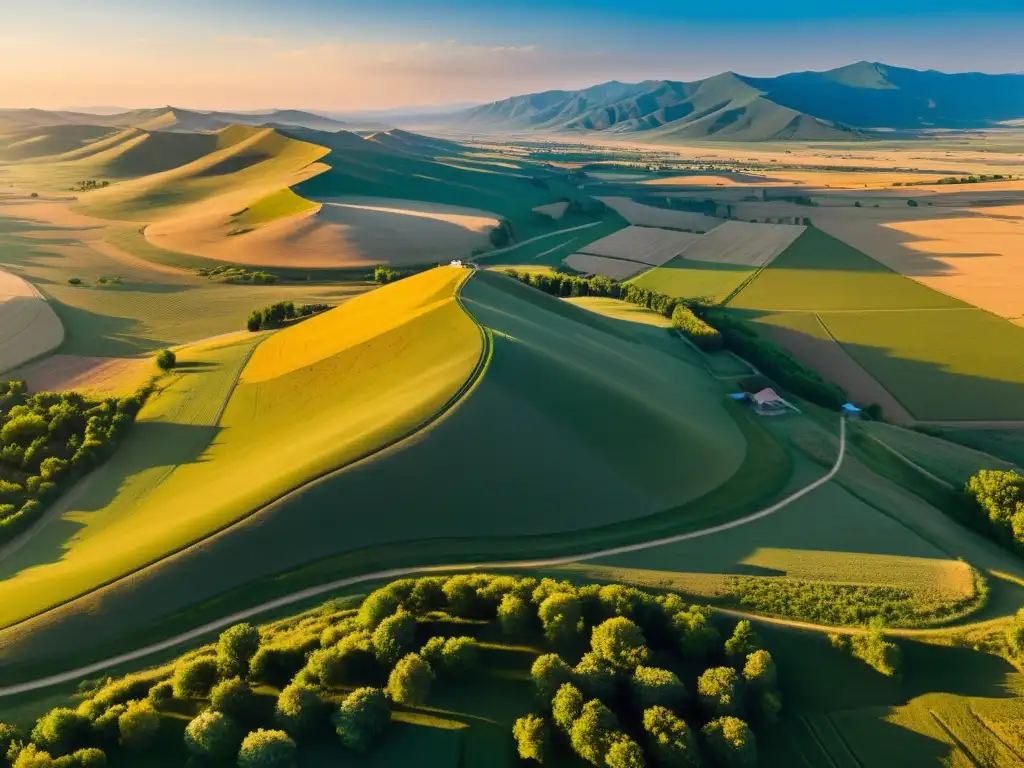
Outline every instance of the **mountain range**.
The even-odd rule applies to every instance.
[[[644,140],[663,141],[709,139],[743,141],[798,139],[866,138],[881,130],[962,129],[990,128],[1024,117],[1024,75],[955,74],[907,69],[878,63],[862,62],[825,72],[800,72],[769,78],[755,78],[729,72],[693,82],[654,80],[631,84],[614,81],[576,91],[550,91],[513,97],[435,118],[430,123],[455,130],[483,133],[513,132],[643,134]]]

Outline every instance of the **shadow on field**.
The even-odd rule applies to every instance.
[[[65,339],[58,351],[62,353],[104,357],[130,357],[165,347],[167,342],[133,334],[140,326],[139,322],[133,319],[95,313],[79,307],[74,307],[59,301],[50,301],[51,306],[63,324],[65,331]]]

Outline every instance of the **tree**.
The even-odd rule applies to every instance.
[[[725,768],[753,768],[757,763],[756,740],[747,723],[735,717],[723,717],[706,724],[702,730],[705,742],[716,764]]]
[[[918,205],[917,201],[912,199],[908,199],[906,204],[910,207],[918,207]]]
[[[525,635],[531,628],[533,613],[527,601],[512,593],[508,593],[503,596],[497,610],[497,615],[503,631],[506,635],[513,637]]]
[[[105,768],[107,764],[107,757],[103,750],[96,748],[84,748],[76,751],[70,755],[59,758],[53,762],[54,768]]]
[[[157,366],[162,370],[167,371],[173,369],[177,363],[176,355],[171,349],[164,349],[159,352],[156,357]]]
[[[707,614],[695,607],[688,611],[676,613],[672,618],[671,623],[672,629],[678,640],[680,652],[688,659],[700,660],[706,658],[712,649],[720,640],[719,632],[711,625]]]
[[[211,690],[210,701],[212,708],[227,715],[236,721],[244,723],[251,718],[256,707],[256,698],[249,684],[237,676],[220,682]]]
[[[394,664],[411,650],[415,639],[417,622],[414,616],[403,609],[399,609],[396,613],[383,619],[377,626],[372,635],[372,644],[377,658],[383,663],[390,666]]]
[[[357,621],[366,629],[372,631],[386,618],[394,614],[398,609],[401,603],[398,597],[386,587],[376,590],[366,597],[361,605],[357,614]]]
[[[364,687],[355,690],[344,699],[334,718],[337,734],[342,744],[356,751],[365,752],[383,732],[390,722],[390,707],[386,696],[382,690],[376,688]]]
[[[474,670],[477,666],[479,658],[479,642],[473,638],[466,636],[447,638],[441,651],[441,669],[447,674],[454,677],[464,676]]]
[[[464,618],[472,618],[480,613],[481,601],[477,593],[478,576],[473,574],[461,574],[450,577],[445,583],[443,589],[447,604],[448,611],[451,615]]]
[[[573,723],[579,718],[582,713],[585,702],[583,694],[572,683],[565,683],[558,690],[551,702],[552,717],[556,725],[566,734],[570,733]]]
[[[173,699],[173,685],[170,680],[166,680],[153,685],[147,695],[147,699],[156,709],[160,709]]]
[[[1011,655],[1015,657],[1024,656],[1024,609],[1020,609],[1017,613],[1013,623],[1008,626],[1005,631],[1005,638],[1008,649]]]
[[[683,705],[686,698],[686,692],[685,687],[676,674],[668,670],[652,667],[638,666],[635,670],[630,682],[632,696],[638,710],[644,711],[652,707],[659,706],[675,709]]]
[[[561,592],[552,594],[541,603],[538,609],[538,615],[541,621],[545,636],[550,642],[557,644],[568,643],[577,638],[584,628],[584,623],[582,617],[582,604],[577,595]]]
[[[55,756],[65,755],[84,745],[91,730],[91,725],[87,716],[71,708],[55,708],[46,714],[37,721],[31,733],[32,742]]]
[[[753,629],[751,622],[747,620],[741,620],[737,624],[732,635],[725,643],[725,651],[728,658],[736,664],[742,664],[747,656],[761,648],[760,641]]]
[[[514,723],[512,733],[517,745],[518,754],[521,759],[534,761],[543,764],[550,747],[550,734],[545,718],[531,714],[518,718]]]
[[[300,683],[292,683],[283,689],[278,698],[275,709],[275,720],[284,730],[293,735],[300,735],[315,730],[325,718],[328,708],[322,698],[319,690],[312,686]]]
[[[699,768],[701,761],[694,735],[685,721],[665,707],[655,706],[643,712],[643,727],[646,734],[650,752],[657,765],[667,768]]]
[[[129,701],[124,712],[120,715],[117,722],[121,743],[128,748],[139,750],[149,747],[155,739],[161,727],[161,720],[159,714],[148,701]]]
[[[646,660],[649,654],[643,633],[634,622],[624,617],[615,617],[604,622],[593,629],[591,639],[591,646],[595,654],[618,669],[631,670]]]
[[[0,723],[0,759],[8,753],[14,743],[24,741],[24,735],[20,728],[16,726]]]
[[[248,673],[251,660],[259,648],[260,644],[259,630],[249,624],[243,623],[228,628],[219,636],[217,648],[217,662],[220,673],[226,677],[244,676]]]
[[[215,659],[208,657],[202,657],[197,659],[181,662],[176,667],[172,682],[174,696],[181,699],[196,699],[206,697],[217,680],[218,670],[218,664]]]
[[[585,704],[579,718],[573,723],[570,734],[570,741],[574,750],[580,757],[596,766],[602,765],[611,743],[611,735],[618,730],[619,724],[614,714],[599,700],[594,699]]]
[[[296,744],[284,731],[259,729],[248,734],[242,742],[237,761],[239,768],[294,768],[296,761]]]
[[[728,667],[719,667],[706,669],[698,679],[698,693],[701,703],[706,711],[711,715],[731,715],[739,712],[740,700],[739,678],[735,669]]]
[[[645,762],[643,752],[637,743],[624,734],[620,734],[618,738],[612,741],[605,758],[605,762],[608,768],[645,768]]]
[[[52,757],[48,752],[41,750],[34,744],[29,744],[17,752],[17,757],[13,760],[12,768],[51,768],[55,765]]]
[[[226,760],[236,753],[239,743],[239,735],[235,725],[225,714],[211,710],[206,710],[193,719],[186,727],[184,737],[186,746],[190,753],[197,757],[212,760]]]
[[[534,662],[531,668],[531,677],[537,690],[538,696],[544,702],[550,701],[563,684],[570,682],[573,676],[572,669],[558,654],[552,653],[539,656]]]
[[[591,651],[583,655],[573,671],[574,679],[584,694],[590,697],[606,700],[613,696],[617,687],[616,670],[609,662]]]
[[[777,680],[777,671],[773,660],[769,652],[765,650],[758,650],[748,656],[743,671],[743,677],[752,688],[759,690],[774,690]]]
[[[434,673],[429,663],[417,654],[409,654],[401,659],[396,665],[389,676],[385,691],[393,701],[408,706],[419,706],[425,702],[434,678]]]
[[[867,634],[851,636],[850,645],[853,656],[863,661],[881,674],[888,677],[897,677],[900,671],[901,663],[901,653],[899,648],[896,644],[886,640],[881,627],[875,626]]]

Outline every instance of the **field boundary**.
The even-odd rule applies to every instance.
[[[826,474],[774,504],[744,517],[707,528],[638,543],[567,556],[535,560],[482,563],[411,566],[366,573],[333,581],[304,589],[231,614],[157,643],[58,674],[0,688],[0,698],[12,696],[70,682],[118,665],[147,657],[264,613],[347,587],[363,583],[403,577],[421,573],[457,571],[536,568],[562,565],[648,549],[711,535],[755,522],[773,514],[831,481],[841,468],[846,454],[846,420],[840,420],[839,450],[835,463]],[[478,366],[482,374],[490,360],[492,348],[489,339]],[[483,376],[467,380],[459,396],[472,390]],[[484,338],[487,334],[482,325],[478,323]],[[443,416],[445,411],[439,413],[430,423]]]

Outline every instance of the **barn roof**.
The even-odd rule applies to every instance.
[[[762,405],[774,402],[782,402],[782,400],[772,388],[766,388],[752,395],[753,402]]]

